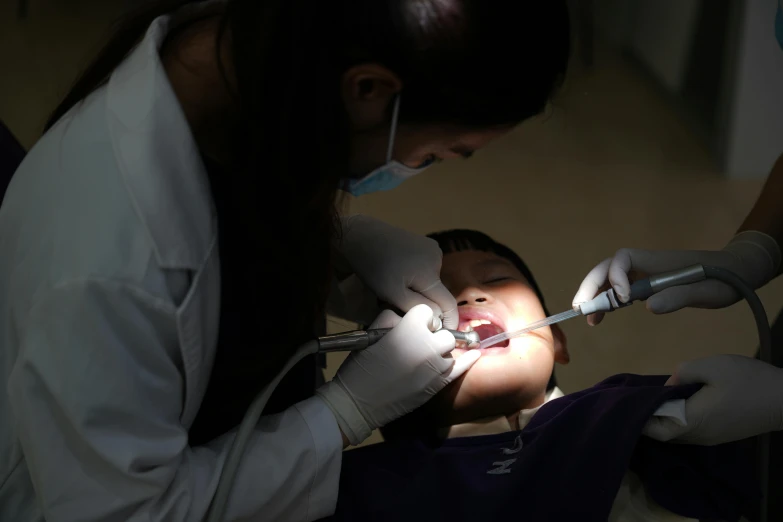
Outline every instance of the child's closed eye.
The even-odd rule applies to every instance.
[[[509,276],[496,276],[498,277],[487,278],[489,279],[485,280],[484,284],[491,284],[505,281],[509,281],[513,278]]]

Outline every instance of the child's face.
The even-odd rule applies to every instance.
[[[482,356],[466,374],[436,397],[436,405],[442,424],[452,424],[495,415],[510,414],[521,409],[539,405],[543,399],[555,359],[559,362],[568,362],[564,336],[558,328],[542,328],[483,351]],[[440,278],[457,300],[460,314],[460,330],[466,330],[469,325],[480,334],[482,339],[503,331],[516,331],[547,316],[535,292],[521,273],[506,259],[491,253],[475,251],[465,251],[445,254]],[[452,354],[456,359],[465,352],[457,348]]]

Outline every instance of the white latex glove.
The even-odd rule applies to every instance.
[[[362,351],[352,353],[338,370],[334,379],[316,391],[333,412],[341,429],[353,446],[368,438],[374,429],[381,427],[421,406],[448,384],[463,374],[480,356],[480,350],[469,350],[455,360],[449,356],[455,345],[455,338],[447,331],[432,332],[433,312],[427,305],[414,306],[402,319],[393,312],[387,310],[380,314],[370,328],[394,328],[377,343]]]
[[[434,240],[387,224],[367,216],[357,215],[343,219],[343,237],[337,248],[358,277],[379,299],[405,312],[419,304],[426,304],[434,311],[435,317],[442,319],[443,328],[457,329],[459,322],[456,300],[439,279],[443,253]]]
[[[327,304],[327,313],[358,324],[365,325],[371,324],[383,309],[378,299],[356,275],[352,274],[340,282],[334,279]]]
[[[686,401],[685,409],[686,426],[672,418],[656,417],[650,420],[644,430],[645,435],[660,441],[672,441],[710,446],[744,439],[773,431],[783,430],[783,370],[749,357],[734,355],[716,355],[682,364],[666,385],[697,383],[704,383],[704,387]]]
[[[611,285],[621,301],[626,302],[630,292],[629,273],[633,273],[639,278],[684,268],[694,264],[711,265],[727,269],[739,276],[754,289],[758,289],[776,276],[781,260],[781,251],[775,240],[766,234],[754,231],[748,231],[738,234],[722,251],[661,251],[630,249],[621,249],[611,258],[605,260],[594,268],[583,281],[573,300],[574,306],[590,300]],[[721,308],[736,303],[740,297],[730,286],[716,280],[708,280],[693,284],[670,288],[652,296],[646,302],[647,309],[658,314],[673,312],[685,307],[708,308]],[[605,314],[599,313],[588,317],[589,324],[598,324]]]

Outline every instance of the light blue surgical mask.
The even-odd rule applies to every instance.
[[[374,170],[360,179],[347,179],[343,181],[343,189],[357,197],[374,192],[387,191],[395,188],[404,181],[420,173],[433,163],[429,162],[419,167],[409,167],[392,159],[395,138],[399,113],[400,96],[397,95],[394,104],[386,160],[386,164]]]
[[[778,0],[777,11],[775,21],[775,33],[778,43],[783,51],[783,0]]]

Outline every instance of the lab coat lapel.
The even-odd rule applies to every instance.
[[[179,304],[178,325],[186,392],[181,419],[184,426],[191,426],[205,393],[217,343],[220,302],[220,283],[216,217],[207,174],[191,131],[157,53],[169,29],[170,18],[164,17],[152,24],[145,37],[124,63],[117,68],[109,80],[107,100],[107,119],[119,166],[139,216],[153,240],[157,262],[163,270],[184,271],[193,278],[184,300]]]
[[[186,388],[185,401],[181,418],[183,425],[189,428],[192,424],[202,403],[209,381],[210,372],[204,370],[213,367],[218,335],[220,300],[220,277],[218,248],[215,240],[203,268],[197,272],[187,296],[177,312],[177,322],[183,358]]]
[[[161,63],[158,52],[168,30],[168,22],[164,17],[152,24],[144,39],[123,64],[116,69],[109,80],[107,104],[108,123],[120,167],[139,213],[155,243],[157,260],[164,269],[198,269],[203,262],[216,233],[216,221],[207,174],[191,131]]]

